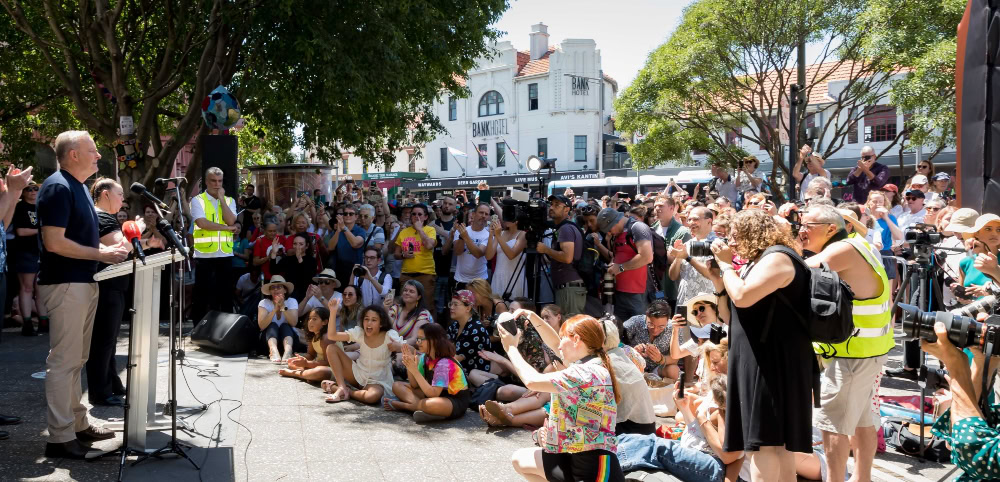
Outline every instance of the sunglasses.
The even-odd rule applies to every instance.
[[[930,168],[930,166],[925,165],[921,165],[917,167],[919,168],[917,169],[925,170]]]
[[[330,285],[334,284],[334,281],[330,280],[326,280],[322,281],[319,281],[318,284],[321,285]]]
[[[690,310],[693,313],[699,313],[699,314],[707,311],[708,307],[705,305],[700,305],[696,307],[695,307]]]
[[[907,196],[905,197],[906,201],[911,202],[916,200],[920,198]]]
[[[932,207],[926,207],[925,209],[929,212],[935,212],[943,209],[944,208]]]
[[[865,160],[870,160],[874,158],[874,156],[868,155],[864,156],[862,156],[862,159]]]
[[[32,186],[24,189],[26,191],[31,192],[35,192],[39,191],[39,187],[37,186]]]
[[[356,213],[352,212],[346,212],[342,215],[346,217],[349,216],[356,216]]]

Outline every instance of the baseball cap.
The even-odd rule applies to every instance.
[[[912,189],[905,192],[905,196],[911,196],[919,198],[925,198],[925,193],[924,195],[923,191]]]
[[[571,202],[567,196],[559,194],[555,194],[548,197],[548,201],[551,202],[557,201],[564,205],[568,207],[572,207]]]
[[[608,233],[612,226],[616,224],[625,215],[615,209],[611,208],[604,208],[598,213],[597,221],[598,229],[603,233]]]
[[[898,188],[895,184],[889,183],[882,186],[882,190],[887,191],[893,192],[894,193],[898,193]]]
[[[926,176],[921,174],[917,174],[912,177],[911,181],[911,185],[915,184],[924,185],[928,184],[928,180]]]
[[[935,181],[942,180],[950,180],[951,178],[949,174],[945,172],[938,172],[931,178]]]
[[[977,220],[980,216],[976,210],[969,208],[960,208],[953,213],[948,224],[945,227],[944,231],[955,233],[975,232],[973,230]]]

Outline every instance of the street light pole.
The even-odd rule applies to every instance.
[[[598,111],[598,124],[599,128],[598,133],[598,147],[597,151],[598,157],[597,162],[598,174],[599,178],[604,179],[603,164],[603,150],[604,142],[603,138],[604,132],[604,122],[603,118],[604,106],[604,80],[603,69],[599,69],[600,78],[596,78],[581,76],[570,74],[563,74],[564,76],[575,77],[589,81],[597,81],[599,86],[600,92]]]

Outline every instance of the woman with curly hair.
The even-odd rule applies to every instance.
[[[760,210],[748,210],[739,213],[732,221],[729,241],[716,240],[711,247],[721,270],[721,283],[730,300],[730,347],[728,365],[729,383],[727,392],[724,451],[746,450],[752,481],[795,480],[795,452],[812,453],[812,402],[814,385],[818,390],[818,367],[809,335],[792,311],[805,317],[809,309],[809,273],[799,259],[800,247],[787,231],[781,228],[773,217]],[[732,264],[734,253],[749,261],[739,274]],[[814,229],[813,225],[804,225],[802,229]]]

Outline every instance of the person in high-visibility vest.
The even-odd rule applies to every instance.
[[[233,198],[225,196],[225,190],[223,186],[223,171],[215,166],[206,170],[204,178],[205,190],[191,200],[190,212],[193,220],[193,255],[195,259],[195,284],[192,317],[197,322],[210,310],[225,312],[233,312],[232,289],[234,282],[232,278],[233,234],[237,230],[236,204]]]
[[[814,426],[823,431],[823,442],[828,464],[828,480],[844,480],[851,443],[849,437],[854,436],[857,445],[854,449],[856,480],[871,480],[871,470],[876,450],[879,415],[874,409],[872,401],[877,394],[877,381],[890,351],[895,345],[891,320],[891,287],[881,262],[873,253],[874,249],[863,239],[867,230],[852,211],[817,205],[809,208],[801,218],[800,238],[804,250],[817,253],[806,260],[808,266],[819,267],[824,263],[849,285],[854,294],[853,306],[854,334],[847,342],[834,345],[815,344],[816,352],[827,358],[821,381],[820,408],[813,413]],[[845,224],[849,222],[858,236],[849,235]]]

